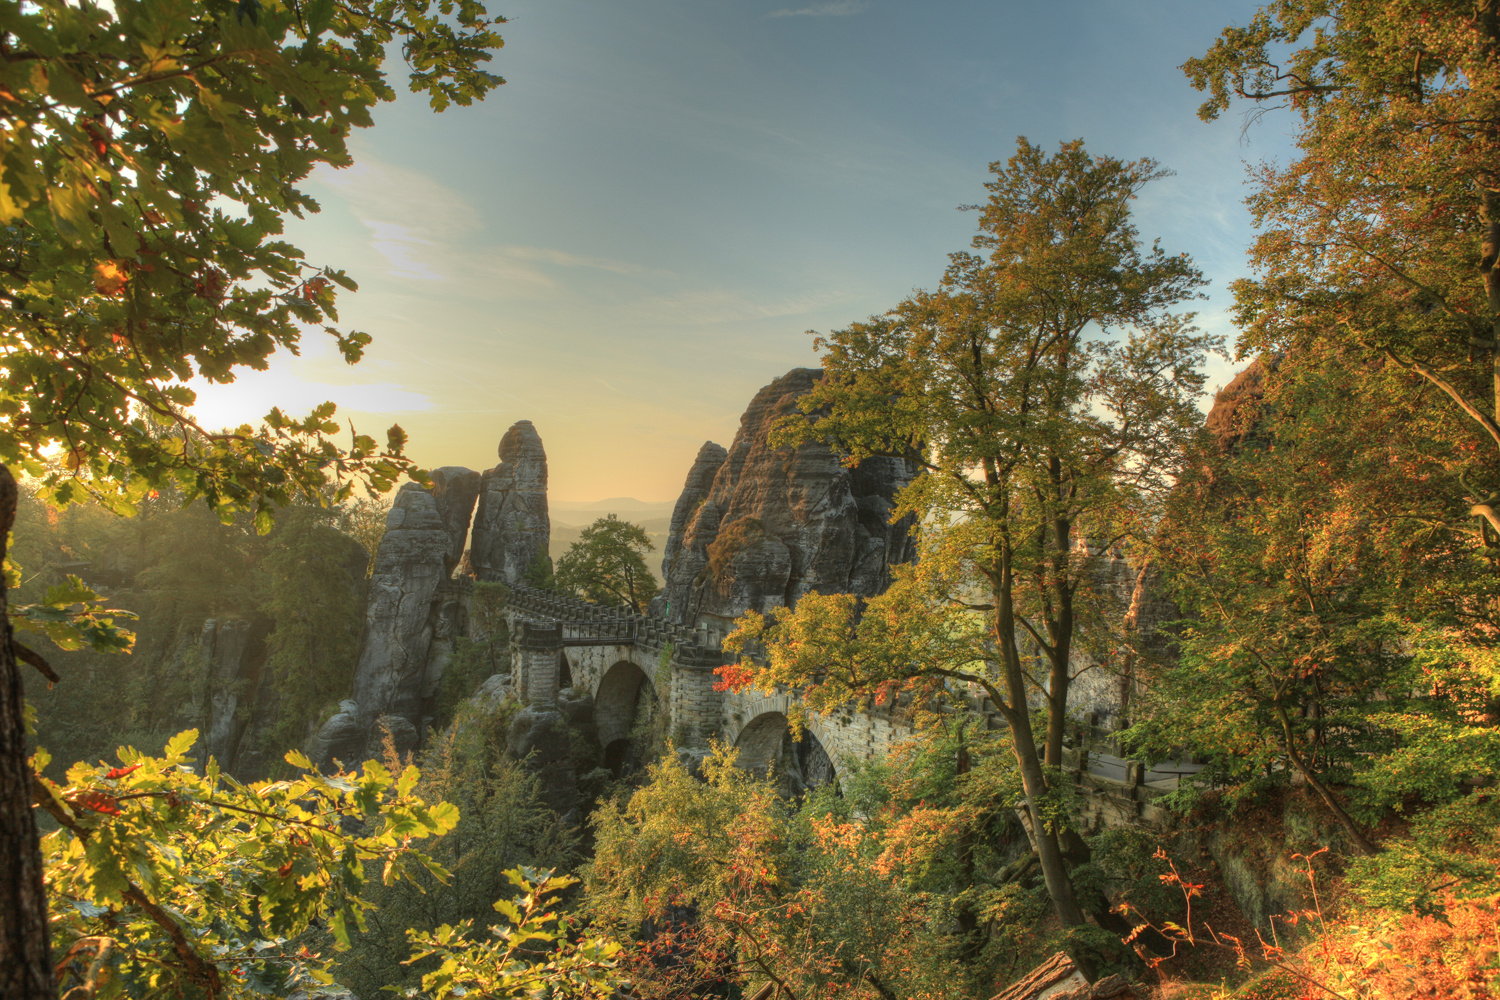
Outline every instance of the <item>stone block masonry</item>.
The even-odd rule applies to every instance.
[[[516,585],[512,590],[506,612],[512,632],[513,686],[522,702],[539,704],[556,697],[560,664],[565,662],[574,688],[595,698],[595,716],[602,744],[625,738],[636,721],[640,690],[648,684],[666,718],[666,732],[685,747],[701,749],[712,739],[737,747],[745,737],[746,765],[752,766],[780,743],[791,715],[802,714],[807,732],[823,747],[839,774],[846,759],[877,760],[913,732],[898,720],[852,708],[826,718],[800,708],[800,697],[792,691],[728,693],[715,690],[719,678],[713,671],[730,659],[718,646],[699,643],[695,632],[660,618],[594,604],[564,595]]]
[[[628,738],[639,716],[642,690],[651,691],[657,710],[667,712],[666,731],[684,747],[703,749],[711,738],[739,749],[741,766],[764,773],[780,752],[790,717],[801,714],[806,734],[825,751],[838,778],[845,773],[849,761],[878,761],[914,734],[901,718],[855,706],[824,715],[804,708],[798,692],[782,688],[768,694],[754,689],[740,692],[717,692],[715,668],[731,660],[719,647],[698,643],[693,632],[664,620],[594,604],[564,595],[518,586],[512,589],[506,612],[511,624],[514,687],[523,703],[549,704],[556,700],[561,665],[566,663],[575,690],[592,695],[601,745]],[[1140,764],[1129,761],[1122,778],[1075,768],[1073,778],[1083,805],[1081,820],[1088,829],[1159,821],[1162,812],[1152,801],[1173,789],[1149,784]],[[991,729],[1004,727],[996,715],[978,701],[974,709]]]

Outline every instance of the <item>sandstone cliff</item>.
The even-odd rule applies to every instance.
[[[200,639],[200,652],[208,683],[208,714],[204,747],[224,771],[240,776],[240,745],[251,722],[261,715],[259,702],[275,700],[267,697],[271,692],[261,690],[266,655],[265,638],[269,629],[265,623],[231,619],[209,619],[204,624]]]
[[[499,464],[482,475],[470,551],[470,568],[477,579],[512,583],[525,582],[532,568],[547,561],[550,526],[547,501],[547,461],[541,440],[530,420],[520,420],[510,427],[499,443]]]
[[[1240,372],[1215,395],[1215,399],[1206,419],[1206,424],[1220,450],[1228,452],[1244,444],[1259,441],[1263,435],[1263,406],[1266,376],[1275,367],[1263,358],[1257,358]]]
[[[1184,616],[1173,601],[1158,566],[1151,563],[1131,563],[1118,552],[1090,551],[1093,588],[1123,613],[1128,644],[1099,657],[1108,663],[1109,670],[1097,669],[1089,651],[1080,650],[1069,701],[1071,709],[1079,716],[1094,715],[1100,727],[1113,728],[1129,722],[1132,701],[1143,676],[1142,663],[1159,663],[1175,656],[1172,624]],[[1225,453],[1266,444],[1271,431],[1264,403],[1266,377],[1275,370],[1275,360],[1262,357],[1251,362],[1217,393],[1204,423],[1216,448]]]
[[[444,569],[446,574],[451,574],[461,561],[467,547],[470,526],[481,486],[480,473],[462,467],[448,466],[436,469],[430,475],[433,485],[431,491],[442,526],[447,536],[447,548],[444,554]]]
[[[447,559],[452,543],[435,494],[412,482],[400,488],[386,522],[386,530],[378,548],[369,587],[364,635],[352,693],[360,722],[369,726],[381,714],[400,714],[420,725],[421,692],[434,629],[433,612],[440,584],[448,579]]]
[[[792,604],[808,591],[876,594],[889,585],[891,565],[910,560],[915,552],[908,521],[888,524],[896,492],[910,481],[916,468],[903,459],[871,459],[851,471],[827,445],[810,444],[794,449],[770,447],[768,436],[776,419],[795,410],[796,402],[822,374],[817,369],[795,369],[758,391],[742,418],[740,428],[728,451],[708,442],[698,454],[676,508],[664,555],[665,588],[651,610],[678,624],[707,625],[720,633],[742,612]]]
[[[369,587],[361,649],[351,696],[308,744],[310,756],[324,766],[335,756],[347,764],[379,750],[379,740],[388,731],[401,750],[418,745],[455,640],[468,632],[463,586],[453,575],[464,563],[480,579],[517,583],[547,550],[549,530],[546,495],[547,467],[541,440],[530,421],[519,421],[506,432],[499,445],[500,465],[482,474],[458,466],[435,469],[430,490],[409,482],[397,492],[376,557]]]

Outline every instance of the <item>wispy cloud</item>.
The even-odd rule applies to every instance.
[[[555,290],[558,282],[546,272],[554,268],[587,268],[619,274],[641,273],[643,268],[617,260],[544,247],[500,244],[487,237],[480,214],[469,200],[425,174],[387,164],[367,154],[346,170],[320,169],[315,178],[342,201],[370,232],[369,246],[385,259],[385,276],[417,282],[445,282],[460,285],[488,298],[498,294],[530,296]]]
[[[392,276],[428,281],[443,281],[446,277],[434,268],[431,252],[423,249],[434,247],[434,241],[415,236],[408,227],[399,224],[363,218],[364,223],[372,232],[371,246],[387,259]]]
[[[697,289],[644,297],[628,307],[628,312],[640,322],[672,326],[700,326],[756,320],[789,318],[807,314],[830,303],[843,301],[844,293],[834,290],[808,295],[781,298],[757,296],[730,289]]]
[[[783,8],[771,11],[768,16],[773,18],[784,17],[829,17],[852,16],[863,12],[868,6],[867,0],[825,0],[827,1],[800,8]]]
[[[519,259],[537,261],[567,267],[579,267],[592,268],[622,274],[635,272],[642,269],[637,266],[606,258],[584,256],[548,248],[512,245],[505,248],[503,252],[508,256]]]

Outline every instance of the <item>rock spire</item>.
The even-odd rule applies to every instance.
[[[662,564],[667,585],[652,610],[680,624],[705,625],[721,633],[745,610],[766,610],[778,604],[792,605],[806,592],[877,594],[889,586],[891,566],[914,558],[909,520],[890,524],[894,495],[915,475],[915,465],[903,459],[869,459],[850,470],[828,446],[811,442],[794,449],[770,446],[770,429],[822,377],[819,369],[795,369],[761,389],[752,400],[728,451],[709,442],[699,451],[675,510]]]
[[[523,582],[538,568],[550,568],[548,553],[550,530],[547,499],[547,460],[541,440],[530,420],[521,420],[512,425],[500,441],[498,452],[500,464],[482,474],[470,552],[470,568],[477,579],[501,581],[510,584]]]

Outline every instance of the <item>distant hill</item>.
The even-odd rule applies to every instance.
[[[561,501],[549,500],[549,509],[553,517],[560,517],[564,520],[572,521],[586,518],[588,523],[611,512],[623,518],[627,516],[664,516],[670,518],[676,500],[653,502],[641,501],[634,498],[610,498],[598,501]]]
[[[661,553],[666,540],[675,501],[648,502],[630,498],[609,498],[601,501],[549,501],[549,514],[551,522],[549,553],[554,562],[580,538],[582,530],[595,521],[612,513],[621,519],[645,528],[656,549],[647,555],[647,562],[658,581],[662,582],[660,570]]]

